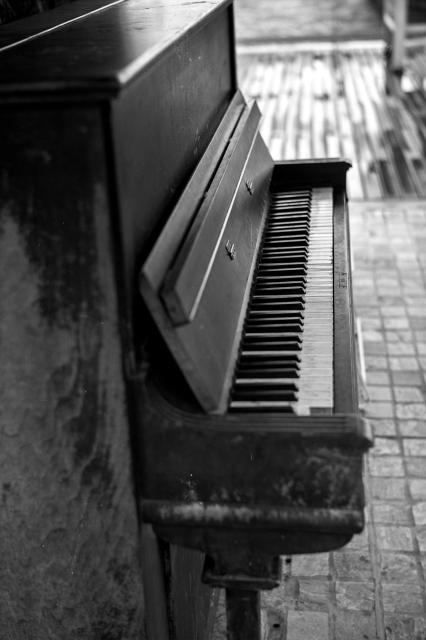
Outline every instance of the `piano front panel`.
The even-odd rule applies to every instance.
[[[113,170],[115,175],[111,185],[118,207],[117,236],[122,242],[123,281],[120,285],[121,294],[125,293],[126,312],[129,316],[131,332],[137,332],[139,339],[145,335],[146,325],[144,318],[139,316],[139,296],[137,292],[137,274],[206,149],[237,90],[236,86],[232,4],[224,3],[184,37],[164,52],[160,58],[145,66],[142,71],[109,106],[105,113],[108,131],[112,132],[109,142],[114,158]],[[170,2],[169,21],[174,11],[180,12]],[[139,326],[133,328],[136,316]],[[134,342],[128,347],[133,352]],[[158,19],[167,20],[163,14]]]
[[[141,400],[144,405],[144,426],[141,445],[145,458],[141,474],[142,509],[147,519],[158,524],[224,527],[263,527],[264,531],[296,529],[298,522],[302,530],[355,533],[363,527],[362,456],[369,443],[362,420],[354,416],[331,415],[327,416],[297,416],[278,414],[228,414],[221,416],[210,416],[181,410],[166,400],[153,380],[147,382],[146,394]]]
[[[221,175],[223,164],[228,164],[226,151],[218,166],[211,167],[214,177],[204,196],[208,211],[201,206],[197,215],[205,215],[203,222],[218,221],[212,238],[206,237],[202,224],[199,232],[193,233],[193,222],[189,227],[186,237],[190,246],[184,241],[176,257],[164,254],[161,236],[143,269],[141,276],[141,291],[162,335],[202,408],[207,412],[222,413],[227,410],[229,390],[231,384],[252,274],[266,213],[268,189],[273,167],[272,159],[258,131],[259,114],[254,106],[249,110],[249,118],[254,113],[257,121],[256,126],[250,127],[246,158],[237,158],[237,171],[230,171],[226,181],[215,179]],[[168,273],[173,275],[176,262],[181,268],[175,279],[177,288],[168,292],[169,300],[172,294],[185,302],[188,298],[195,307],[195,314],[184,323],[176,324],[175,317],[164,303],[163,291],[152,271],[152,264],[171,263],[164,280],[167,284]],[[190,285],[189,296],[182,295],[182,280],[192,286],[192,280],[198,283],[196,297]],[[186,269],[188,255],[192,265],[193,279]],[[194,256],[205,269],[196,274],[197,262]],[[236,127],[236,135],[247,132]],[[173,214],[170,225],[175,222]],[[229,147],[233,145],[232,138]]]

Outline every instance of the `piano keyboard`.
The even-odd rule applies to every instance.
[[[330,413],[333,408],[333,197],[332,188],[314,188],[303,190],[273,193],[264,232],[244,326],[231,394],[230,409],[244,411],[287,411],[299,414]]]

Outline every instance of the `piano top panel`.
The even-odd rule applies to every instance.
[[[75,3],[75,11],[65,14],[59,11],[54,24],[51,16],[43,20],[34,21],[26,28],[23,21],[18,21],[14,35],[10,24],[2,38],[0,28],[0,42],[4,45],[0,52],[0,93],[5,97],[33,97],[40,93],[60,93],[71,91],[83,93],[102,93],[113,94],[132,81],[164,55],[167,50],[203,26],[213,13],[224,9],[231,4],[231,0],[202,0],[196,3],[188,3],[181,0],[163,0],[160,5],[153,0],[145,3],[135,0],[95,2],[89,14],[87,0]]]

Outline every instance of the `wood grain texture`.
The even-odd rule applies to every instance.
[[[45,107],[35,114],[17,109],[2,112],[2,198],[0,219],[1,311],[0,405],[1,409],[0,454],[2,505],[0,512],[0,637],[23,640],[83,638],[97,640],[139,639],[143,637],[143,596],[137,546],[138,527],[132,486],[127,414],[122,369],[111,228],[109,220],[102,134],[97,114],[77,108],[59,109]]]

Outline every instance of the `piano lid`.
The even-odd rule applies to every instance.
[[[66,11],[62,8],[36,17],[30,23],[21,21],[0,27],[0,42],[3,46],[0,50],[0,93],[27,96],[39,92],[73,90],[113,93],[132,81],[142,72],[153,64],[173,46],[184,46],[185,40],[191,33],[200,29],[213,13],[222,11],[231,5],[231,0],[201,0],[195,3],[172,0],[141,2],[137,0],[96,0],[92,3],[83,0],[73,3]]]

